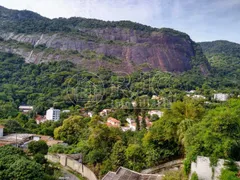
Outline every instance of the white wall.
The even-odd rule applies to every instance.
[[[224,165],[224,161],[223,159],[219,159],[217,165],[213,167],[210,166],[210,159],[207,157],[198,156],[196,162],[192,162],[191,165],[191,171],[190,178],[192,174],[192,173],[196,172],[198,176],[199,180],[216,180],[220,179],[218,178],[221,174],[221,170],[223,169]]]
[[[0,128],[0,137],[3,137],[3,128]]]

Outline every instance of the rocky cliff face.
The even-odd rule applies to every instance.
[[[176,72],[181,72],[189,70],[193,67],[193,58],[196,58],[195,43],[190,39],[188,35],[169,29],[162,30],[152,29],[147,31],[145,30],[137,30],[133,28],[121,27],[113,27],[89,28],[79,26],[75,26],[74,31],[67,30],[63,32],[63,31],[48,32],[44,30],[41,32],[19,33],[14,31],[10,32],[3,24],[0,28],[0,51],[16,53],[24,57],[27,63],[39,63],[51,61],[55,61],[68,60],[88,69],[93,70],[97,69],[100,67],[108,68],[114,71],[123,71],[128,73],[140,69],[144,70],[155,69],[159,69],[163,71]],[[198,62],[199,67],[205,71],[208,69],[207,61],[203,60]],[[37,21],[35,18],[33,22]]]

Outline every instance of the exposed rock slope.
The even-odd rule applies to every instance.
[[[69,60],[86,68],[92,70],[98,69],[100,67],[108,68],[114,71],[132,72],[139,69],[147,70],[152,69],[159,69],[163,71],[176,72],[181,72],[189,70],[194,66],[198,66],[205,73],[208,69],[208,63],[201,50],[197,52],[198,45],[192,41],[188,35],[171,29],[158,29],[143,25],[126,21],[118,22],[105,22],[103,21],[79,18],[61,19],[55,19],[51,20],[29,11],[18,11],[10,10],[0,7],[0,20],[2,20],[0,27],[0,51],[16,53],[24,57],[28,63],[38,63],[52,61]]]

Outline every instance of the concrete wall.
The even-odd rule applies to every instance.
[[[45,155],[45,158],[54,163],[59,163],[60,161],[60,156],[56,155],[52,155],[48,154],[49,155]]]
[[[192,162],[191,165],[191,172],[190,176],[191,178],[191,174],[195,172],[197,173],[199,180],[218,180],[220,175],[221,175],[221,171],[224,167],[224,164],[225,160],[221,159],[219,159],[217,165],[213,167],[210,166],[210,159],[207,157],[198,156],[196,162]],[[240,164],[240,162],[235,162],[238,164]]]
[[[66,166],[79,173],[84,177],[85,177],[90,180],[97,180],[97,178],[95,174],[87,167],[72,158],[67,156],[68,155],[62,154],[55,155],[51,154],[46,155],[46,157],[48,160],[56,163],[59,162],[61,165]]]
[[[3,128],[0,128],[0,137],[3,137]]]

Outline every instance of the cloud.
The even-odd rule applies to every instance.
[[[65,17],[79,16],[81,17],[92,18],[115,21],[122,20],[129,20],[149,25],[160,28],[161,27],[169,27],[188,33],[194,40],[198,41],[220,39],[228,39],[236,42],[240,42],[240,37],[236,37],[238,30],[240,27],[240,0],[160,0],[20,0],[0,0],[0,4],[9,8],[18,9],[28,9],[37,12],[42,15],[50,18]]]

